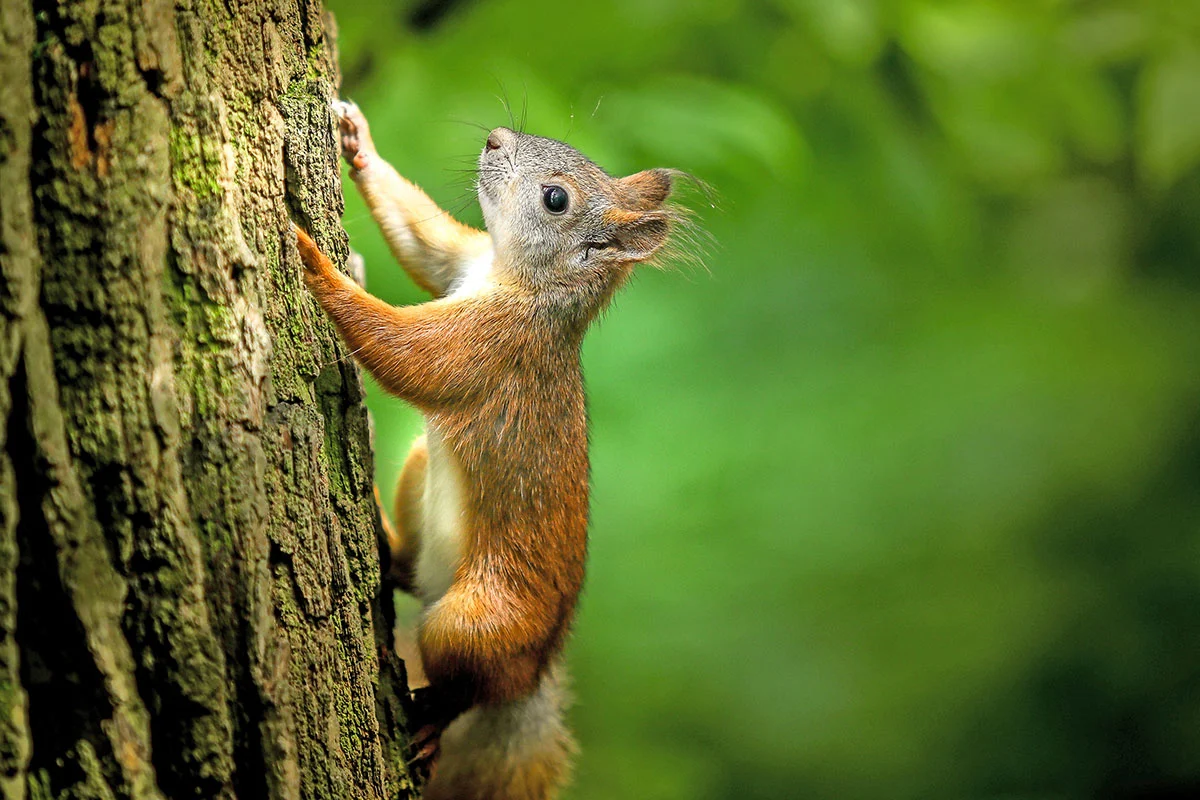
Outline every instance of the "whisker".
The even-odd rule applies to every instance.
[[[490,129],[483,125],[477,122],[455,118],[449,118],[451,122],[476,128],[486,133],[490,133]]]
[[[457,216],[470,207],[476,198],[474,194],[468,194],[460,198],[454,205],[454,215]]]
[[[353,224],[368,218],[371,216],[369,211],[365,213],[361,213],[349,216],[342,216],[343,228],[347,222]]]
[[[501,80],[497,76],[493,76],[500,90],[501,95],[496,95],[497,99],[501,101],[503,107],[507,114],[510,128],[515,128],[515,122],[513,117],[512,108],[508,98],[508,94],[506,88]]]

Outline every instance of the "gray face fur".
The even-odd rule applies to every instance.
[[[634,264],[652,258],[668,240],[673,216],[662,204],[671,190],[671,172],[653,169],[618,180],[611,177],[577,150],[559,141],[498,128],[491,132],[479,159],[478,193],[486,225],[493,239],[499,267],[542,289],[570,290],[574,288],[603,302],[628,274]],[[567,207],[558,214],[547,208],[545,195],[548,187],[559,187],[567,193]]]

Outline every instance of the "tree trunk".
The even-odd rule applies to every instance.
[[[391,595],[381,590],[369,423],[358,370],[303,287],[289,217],[311,229],[334,259],[347,255],[331,102],[337,85],[332,25],[314,0],[0,0],[0,795],[4,798],[408,798],[414,793],[402,763],[404,668],[390,651]]]

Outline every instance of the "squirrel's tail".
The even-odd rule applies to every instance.
[[[569,700],[564,667],[556,662],[544,673],[538,689],[530,696],[510,703],[476,706],[453,723],[441,737],[441,750],[432,777],[422,796],[427,800],[552,800],[569,777],[575,744],[562,719]]]

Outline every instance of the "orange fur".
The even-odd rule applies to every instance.
[[[425,669],[432,684],[458,685],[472,703],[504,702],[532,693],[543,668],[560,648],[582,585],[586,546],[588,479],[586,410],[578,350],[583,327],[548,315],[536,296],[515,286],[482,298],[436,300],[419,306],[396,308],[374,298],[336,270],[306,234],[296,229],[307,282],[357,358],[386,389],[421,408],[438,427],[463,469],[467,487],[467,552],[450,591],[431,607],[418,635]]]

